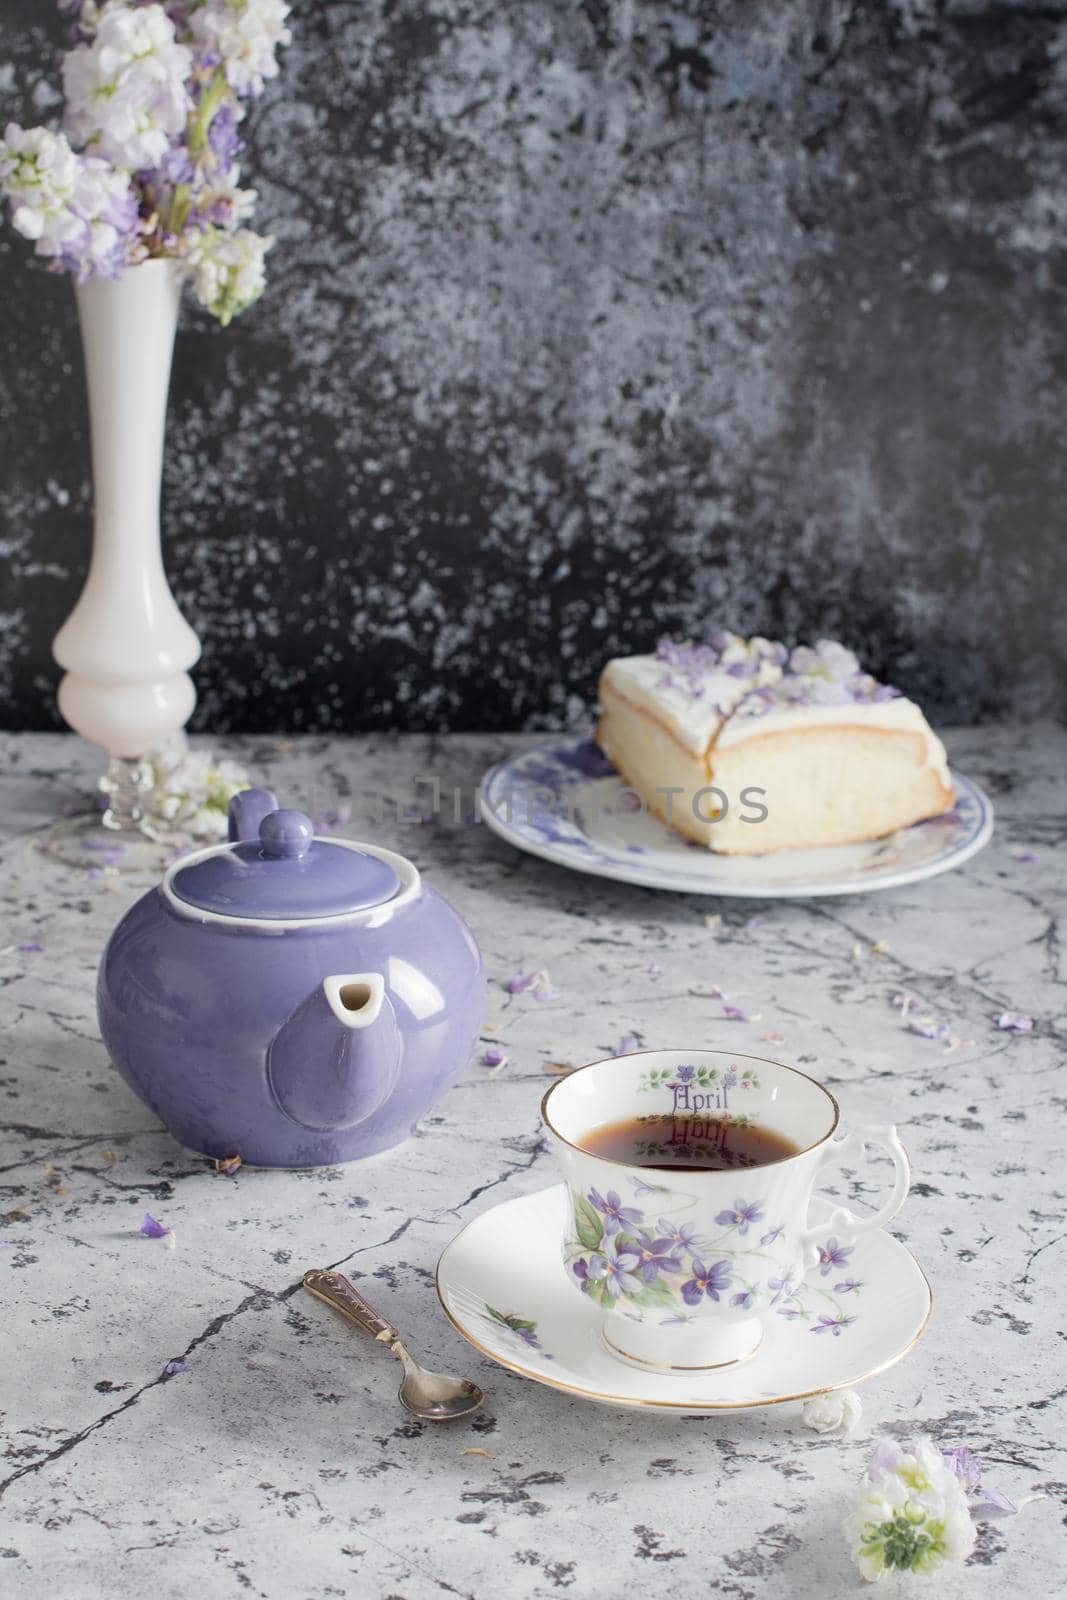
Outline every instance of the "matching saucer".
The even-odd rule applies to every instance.
[[[929,1283],[909,1251],[887,1232],[876,1231],[857,1238],[846,1263],[812,1275],[770,1315],[760,1347],[746,1360],[713,1371],[662,1373],[629,1364],[610,1354],[603,1342],[599,1307],[566,1282],[560,1243],[568,1213],[564,1184],[506,1202],[472,1220],[444,1250],[437,1267],[437,1291],[444,1311],[458,1331],[486,1356],[526,1378],[603,1403],[692,1411],[732,1411],[790,1401],[855,1384],[888,1368],[911,1350],[926,1329],[933,1303]],[[811,1222],[827,1219],[834,1207],[818,1197],[812,1201]]]

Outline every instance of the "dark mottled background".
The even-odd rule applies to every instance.
[[[190,306],[178,336],[165,485],[166,552],[174,589],[203,640],[199,728],[544,727],[581,715],[605,655],[724,624],[790,638],[837,633],[944,719],[1059,711],[1065,674],[1063,521],[1066,513],[1067,3],[984,3],[980,0],[552,1],[507,5],[446,0],[306,0],[281,78],[257,111],[247,169],[261,192],[259,221],[278,236],[265,300],[225,333]],[[0,247],[4,315],[0,403],[0,688],[8,727],[55,724],[50,639],[79,591],[91,512],[80,354],[69,284],[26,266],[27,247],[4,227]],[[55,117],[59,20],[41,0],[3,0],[0,28],[0,119]]]

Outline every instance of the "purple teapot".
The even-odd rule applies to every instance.
[[[98,979],[98,1015],[103,1038],[118,1072],[184,1146],[217,1159],[237,1155],[248,1165],[301,1168],[358,1159],[394,1147],[463,1070],[480,1030],[486,993],[480,953],[468,926],[405,858],[386,849],[314,835],[313,823],[300,812],[282,809],[267,790],[246,790],[230,802],[229,843],[186,855],[123,918],[108,941]]]

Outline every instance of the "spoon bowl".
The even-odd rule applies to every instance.
[[[384,1343],[403,1365],[404,1375],[397,1396],[406,1410],[423,1421],[452,1421],[477,1409],[483,1404],[483,1392],[473,1381],[427,1370],[413,1357],[395,1327],[385,1321],[344,1274],[333,1270],[313,1269],[304,1274],[303,1285],[310,1293],[333,1307],[373,1336],[377,1342]]]

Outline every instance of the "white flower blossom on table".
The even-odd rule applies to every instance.
[[[285,24],[290,8],[283,0],[207,0],[193,11],[190,18],[191,33],[204,50],[221,59],[228,83],[238,95],[262,93],[264,80],[278,75],[277,48],[290,42],[291,36]]]
[[[240,129],[248,100],[278,73],[277,50],[290,40],[287,0],[167,0],[166,4],[121,0],[59,0],[71,20],[74,46],[63,58],[66,133],[9,126],[0,149],[0,192],[10,200],[13,224],[52,269],[73,271],[81,282],[93,275],[114,276],[148,258],[175,259],[185,267],[201,303],[224,324],[259,298],[265,284],[264,257],[272,241],[246,227],[256,201],[255,190],[239,186]]]
[[[862,1404],[859,1397],[854,1391],[848,1389],[829,1392],[814,1396],[804,1403],[802,1410],[802,1422],[820,1434],[842,1435],[851,1432],[857,1425],[862,1414]]]
[[[153,756],[154,784],[151,799],[152,814],[168,831],[199,842],[214,843],[227,838],[229,801],[236,793],[251,786],[251,780],[246,770],[238,763],[228,759],[215,761],[210,752],[189,749],[183,735]]]
[[[80,44],[63,58],[63,76],[67,125],[74,140],[120,168],[131,170],[156,167],[164,157],[172,139],[183,132],[192,106],[186,80],[193,67],[193,51],[177,42],[174,25],[161,5],[131,6],[114,0],[101,11],[91,44]]]
[[[845,1530],[854,1559],[864,1579],[875,1581],[894,1570],[930,1575],[947,1561],[964,1561],[974,1548],[975,1528],[965,1490],[951,1463],[929,1439],[920,1439],[915,1445],[903,1447],[890,1440],[881,1442],[870,1459],[860,1500],[845,1521]]]

